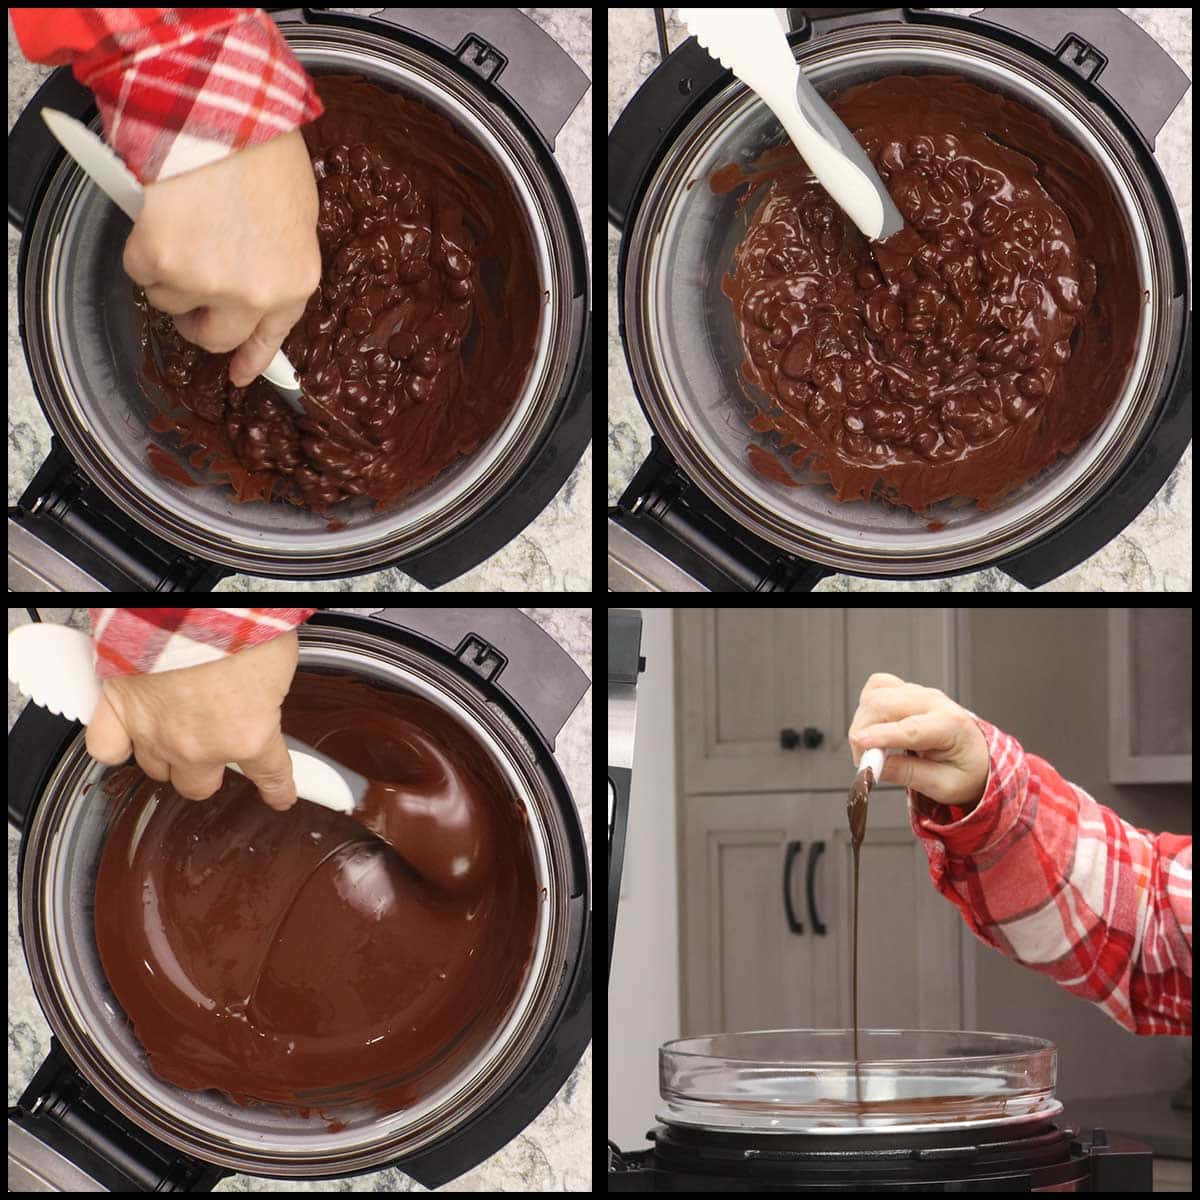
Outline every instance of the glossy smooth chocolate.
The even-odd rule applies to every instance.
[[[115,809],[96,880],[95,931],[104,971],[157,1076],[186,1089],[218,1089],[241,1103],[259,1101],[322,1111],[340,1103],[368,1101],[384,1112],[412,1106],[464,1069],[487,1047],[511,1011],[531,964],[540,901],[526,811],[486,751],[458,721],[425,698],[386,690],[349,677],[300,672],[283,706],[283,730],[389,787],[373,789],[368,809],[406,854],[405,858],[348,817],[301,800],[285,814],[268,809],[247,779],[229,771],[214,798],[194,803],[127,766],[109,778]]]
[[[1142,298],[1128,225],[1100,168],[1044,118],[1016,102],[954,76],[894,76],[847,89],[830,104],[863,145],[906,221],[906,228],[885,243],[868,243],[835,205],[791,146],[771,152],[750,170],[724,168],[709,182],[719,192],[747,180],[768,189],[724,280],[745,349],[743,371],[760,411],[750,424],[758,432],[775,432],[793,468],[809,465],[828,478],[840,500],[878,496],[920,512],[946,498],[967,496],[987,508],[1074,448],[1107,417],[1119,394],[1133,356]],[[753,469],[777,482],[795,482],[758,446],[750,453]]]
[[[282,347],[300,376],[308,412],[298,417],[261,378],[243,390],[228,380],[229,355],[209,355],[179,337],[169,316],[148,309],[144,332],[145,374],[168,404],[150,427],[178,434],[183,445],[193,447],[191,463],[230,480],[240,501],[281,497],[320,511],[356,495],[388,506],[436,477],[460,456],[470,454],[508,418],[521,393],[534,353],[543,301],[530,231],[516,195],[491,157],[431,108],[355,77],[321,76],[315,81],[326,114],[302,130],[318,183],[322,282]]]

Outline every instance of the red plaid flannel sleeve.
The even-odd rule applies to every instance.
[[[95,92],[107,140],[143,184],[159,181],[219,160],[236,151],[290,131],[320,116],[323,109],[309,78],[273,22],[261,9],[178,9],[124,8],[84,9],[18,8],[9,10],[22,51],[31,60],[54,65],[71,64],[76,78]]]
[[[928,855],[932,880],[979,938],[1011,958],[1045,974],[1077,996],[1094,1002],[1125,1028],[1140,1034],[1191,1034],[1191,838],[1167,833],[1154,834],[1127,824],[1039,757],[1026,753],[1018,740],[980,719],[990,752],[990,772],[985,794],[973,812],[946,825],[925,814],[938,810],[927,799],[910,794],[910,819]]]
[[[291,631],[318,610],[310,608],[91,608],[97,675],[102,678],[131,674],[143,674],[183,668],[211,662]]]

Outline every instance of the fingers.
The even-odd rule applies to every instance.
[[[936,710],[906,716],[897,721],[888,721],[870,725],[858,731],[855,736],[857,745],[863,750],[873,747],[926,753],[951,750],[955,746],[959,722],[958,714],[945,709]]]
[[[874,673],[867,680],[860,695],[860,702],[866,699],[869,693],[873,693],[879,690],[899,686],[904,686],[904,681],[896,676],[884,673]]]
[[[203,800],[213,795],[221,786],[224,778],[225,763],[212,764],[176,763],[170,769],[170,781],[179,795],[192,800]],[[167,775],[156,775],[143,764],[143,770],[152,777],[165,779]],[[139,752],[138,761],[142,764],[142,757]]]
[[[262,753],[250,759],[239,760],[238,765],[243,772],[258,788],[264,801],[271,807],[280,811],[290,808],[297,800],[291,761],[282,733],[278,731]]]
[[[925,751],[950,748],[953,737],[953,722],[946,723],[947,714],[956,708],[939,689],[906,682],[894,675],[877,673],[870,676],[861,693],[859,705],[848,734],[854,761],[858,761],[865,750],[874,747],[885,749]]]

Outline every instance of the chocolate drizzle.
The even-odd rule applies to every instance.
[[[868,812],[869,795],[875,781],[873,771],[868,767],[859,771],[854,780],[848,796],[847,811],[854,865],[854,882],[852,995],[853,1015],[853,1053],[856,1066],[856,1082],[858,1078],[857,1065],[859,1058],[858,1033],[858,947],[860,850],[865,834]]]

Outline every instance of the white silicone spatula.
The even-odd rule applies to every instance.
[[[681,8],[677,13],[702,47],[746,84],[768,105],[827,192],[869,240],[885,239],[904,227],[903,219],[865,151],[800,70],[773,9],[765,8],[705,8]]]
[[[101,696],[101,683],[94,671],[91,638],[82,631],[66,626],[48,623],[31,623],[10,631],[8,642],[9,678],[25,696],[50,711],[87,725]],[[364,777],[294,738],[286,737],[299,796],[336,811],[352,813],[362,801],[369,784]],[[235,763],[227,763],[228,768],[242,773]]]

